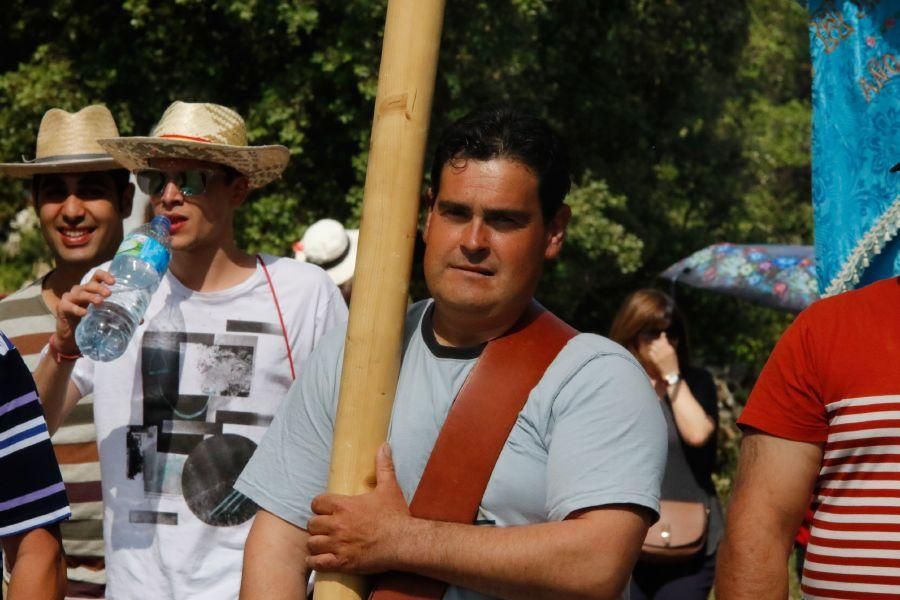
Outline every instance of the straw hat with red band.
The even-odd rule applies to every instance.
[[[148,137],[125,137],[99,140],[100,145],[127,168],[133,171],[151,167],[148,162],[152,158],[182,158],[200,160],[230,166],[248,178],[250,187],[258,188],[280,177],[289,159],[289,150],[282,145],[248,146],[245,122],[238,113],[224,106],[208,103],[189,103],[177,101],[170,105]]]
[[[118,130],[113,116],[104,105],[90,105],[73,114],[58,108],[49,109],[44,115],[39,126],[34,159],[30,160],[24,158],[22,163],[0,163],[0,173],[17,178],[25,178],[40,174],[59,173],[77,173],[117,169],[124,168],[97,143],[98,138],[114,138],[118,136]]]

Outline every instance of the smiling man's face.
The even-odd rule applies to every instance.
[[[56,259],[58,265],[73,265],[88,268],[112,258],[123,236],[122,220],[130,210],[132,188],[128,185],[121,199],[114,178],[107,172],[88,172],[84,173],[43,174],[39,175],[34,187],[36,207],[43,235]]]
[[[565,224],[555,219],[545,223],[542,217],[537,177],[521,163],[503,157],[486,161],[462,160],[444,166],[437,195],[428,216],[424,233],[425,242],[424,271],[429,290],[437,303],[446,310],[478,313],[484,317],[502,317],[523,310],[533,295],[542,271],[544,259],[556,258],[561,248]]]

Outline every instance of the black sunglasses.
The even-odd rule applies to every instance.
[[[670,327],[667,329],[650,329],[639,332],[638,337],[644,341],[651,341],[655,340],[665,333],[668,339],[678,339],[677,333],[675,333],[674,328]]]
[[[170,172],[153,169],[145,169],[136,172],[137,185],[140,190],[150,196],[158,196],[162,194],[168,182],[172,180],[184,196],[195,196],[205,193],[208,185],[218,171],[203,169],[192,169]]]

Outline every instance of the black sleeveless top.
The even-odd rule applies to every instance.
[[[694,447],[687,444],[681,439],[676,426],[669,398],[665,398],[662,404],[668,431],[668,457],[661,489],[661,499],[704,502],[710,510],[709,532],[706,550],[707,556],[714,553],[724,532],[723,515],[711,476],[715,467],[716,458],[718,423],[718,408],[716,387],[711,374],[703,369],[692,367],[682,368],[683,385],[688,385],[692,393],[706,413],[712,418],[717,428],[703,447]]]

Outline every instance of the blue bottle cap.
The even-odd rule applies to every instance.
[[[159,215],[153,217],[150,222],[151,227],[158,227],[164,229],[167,233],[170,232],[171,224],[170,220],[165,216]]]

